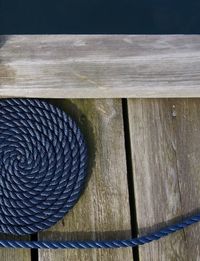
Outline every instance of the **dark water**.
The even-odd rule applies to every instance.
[[[200,33],[200,0],[185,1],[169,0],[110,0],[59,0],[55,1],[39,0],[0,0],[0,34],[20,34],[35,33],[39,34],[52,33],[115,33],[135,33],[142,34],[147,33],[151,34],[184,33]]]

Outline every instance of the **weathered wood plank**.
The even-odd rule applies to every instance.
[[[0,248],[0,260],[3,261],[32,261],[31,258],[31,250],[27,249],[22,249]],[[28,236],[15,236],[7,235],[0,233],[0,240],[30,240],[30,237]]]
[[[137,214],[137,221],[140,235],[172,223],[184,216],[199,209],[200,203],[200,175],[199,177],[200,164],[199,160],[200,156],[200,100],[196,99],[149,99],[130,99],[128,102],[132,152],[134,184]],[[139,252],[140,260],[167,260],[179,260],[183,261],[192,260],[200,260],[200,224],[196,224],[191,227],[158,241],[139,248]]]
[[[123,126],[121,104],[121,100],[74,100],[71,102],[64,100],[61,105],[60,100],[56,102],[78,121],[86,137],[89,145],[90,163],[89,167],[91,176],[84,193],[79,201],[72,211],[68,213],[62,221],[50,229],[39,234],[39,239],[70,240],[118,239],[123,238],[130,238],[131,234],[130,218],[125,154]],[[64,250],[60,251],[50,250],[39,250],[39,261],[71,260],[72,261],[83,260],[91,261],[95,260],[110,261],[133,260],[132,249],[117,249],[115,250]]]
[[[200,35],[187,36],[179,35],[145,36],[139,35],[31,35],[17,36],[1,36],[0,63],[0,96],[18,96],[64,98],[84,98],[99,97],[103,98],[116,97],[200,97]]]

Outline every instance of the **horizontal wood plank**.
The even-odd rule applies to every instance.
[[[67,98],[95,98],[99,97],[103,98],[112,97],[200,97],[200,35],[160,35],[154,36],[146,35],[18,35],[0,36],[0,96]]]

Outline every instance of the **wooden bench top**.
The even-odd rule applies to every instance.
[[[11,36],[0,36],[0,95],[11,96],[60,98],[116,98],[127,97],[131,98],[140,97],[200,97],[200,35],[83,35],[11,35]]]

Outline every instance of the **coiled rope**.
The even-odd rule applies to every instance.
[[[9,99],[0,101],[0,232],[10,234],[21,235],[35,233],[48,228],[57,222],[73,207],[81,192],[86,175],[87,152],[85,143],[79,129],[73,120],[62,111],[55,107],[43,101],[27,99]]]
[[[0,213],[0,231],[7,234],[22,235],[35,233],[48,228],[58,222],[74,205],[79,197],[83,187],[87,172],[87,151],[83,136],[76,124],[71,118],[62,111],[56,107],[43,101],[35,99],[6,99],[0,101]],[[200,214],[199,214],[186,219],[181,222],[145,236],[127,240],[97,241],[31,241],[9,240],[0,240],[0,247],[21,248],[49,248],[53,249],[64,248],[76,248],[80,249],[91,248],[108,248],[133,247],[151,242],[159,239],[195,223],[200,221]]]

